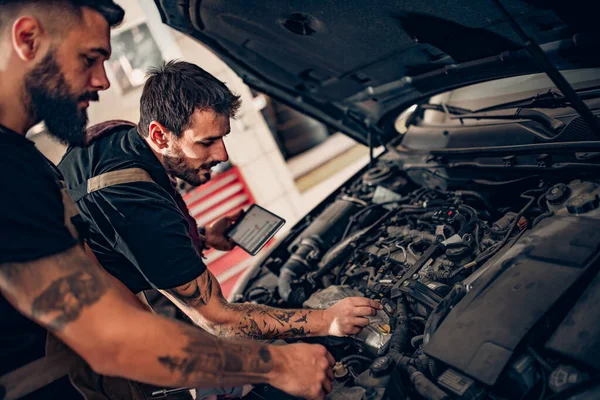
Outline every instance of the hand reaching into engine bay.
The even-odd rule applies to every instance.
[[[209,247],[222,251],[230,251],[235,247],[235,243],[226,237],[225,234],[226,230],[238,220],[243,215],[243,211],[239,210],[238,212],[221,218],[210,226],[206,227],[204,234],[206,238],[205,244]]]
[[[368,317],[377,315],[377,310],[383,309],[381,303],[367,298],[359,297],[349,297],[340,301],[323,312],[328,327],[327,331],[327,335],[340,337],[358,334],[365,327],[369,325],[369,321]]]
[[[332,391],[332,381],[334,377],[332,368],[335,363],[335,359],[333,357],[324,346],[313,344],[297,343],[284,346],[271,346],[271,350],[274,354],[273,357],[276,361],[276,371],[271,376],[271,384],[290,394],[302,397],[306,399],[317,400],[325,399],[325,396]]]

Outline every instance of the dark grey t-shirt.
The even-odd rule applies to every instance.
[[[138,182],[114,185],[91,193],[76,202],[84,219],[89,223],[88,244],[104,268],[120,280],[135,293],[152,288],[148,281],[162,290],[180,286],[198,277],[206,268],[196,250],[188,233],[188,223],[174,200],[174,189],[163,167],[149,147],[134,128],[125,128],[93,141],[90,146],[69,148],[59,165],[69,189],[75,188],[92,177],[112,171],[135,167],[144,169],[155,182]]]

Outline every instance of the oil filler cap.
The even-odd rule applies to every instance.
[[[596,209],[600,206],[600,197],[596,194],[587,193],[573,198],[567,202],[567,210],[572,214],[576,215],[583,214]]]
[[[553,205],[557,205],[563,202],[568,198],[571,193],[571,189],[567,185],[563,183],[559,183],[551,187],[546,193],[546,198],[549,203]]]

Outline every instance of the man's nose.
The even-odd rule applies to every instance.
[[[98,68],[97,68],[92,72],[91,81],[90,83],[93,88],[100,91],[107,90],[110,86],[110,82],[107,76],[104,64],[100,64],[102,65]]]
[[[215,147],[216,152],[214,156],[215,160],[220,162],[224,162],[228,161],[228,153],[224,142],[222,138],[217,145],[216,149]]]

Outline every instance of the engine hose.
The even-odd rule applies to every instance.
[[[463,215],[463,219],[460,222],[460,226],[459,230],[458,235],[462,237],[466,233],[472,232],[476,224],[477,219],[477,215],[475,210],[471,207],[466,205],[460,205],[457,210]]]
[[[280,273],[278,281],[278,290],[280,297],[287,302],[289,298],[292,291],[291,282],[295,280],[298,276],[291,268],[287,267],[284,269],[280,270]]]
[[[407,196],[392,201],[388,201],[381,203],[375,203],[368,206],[362,209],[355,214],[350,217],[343,234],[341,240],[345,239],[350,231],[351,228],[361,215],[365,214],[366,212],[378,207],[381,207],[387,205],[394,204],[403,203],[411,199]],[[398,208],[403,208],[407,206],[398,206]],[[407,207],[412,207],[411,205]]]
[[[461,213],[466,214],[472,219],[476,217],[477,213],[477,211],[473,208],[470,206],[462,204],[464,205],[458,205],[458,209]]]
[[[471,197],[476,198],[481,201],[482,204],[489,210],[494,210],[494,209],[486,198],[479,193],[474,191],[465,190],[463,191],[456,191],[455,194],[461,197]]]
[[[389,354],[393,359],[398,360],[409,344],[409,319],[406,305],[403,298],[399,298],[397,302],[396,311],[396,323],[391,337],[389,341]]]
[[[489,248],[478,256],[475,261],[477,265],[481,265],[495,254],[498,249],[502,248],[506,244],[517,225],[520,219],[524,214],[531,206],[535,202],[536,198],[526,194],[532,191],[537,191],[540,189],[534,189],[523,193],[520,197],[525,199],[529,199],[526,205],[522,208],[513,221],[507,230],[504,236],[503,240],[496,245]]]
[[[372,359],[361,355],[350,355],[346,357],[345,357],[340,360],[341,363],[346,363],[352,360],[356,360],[368,363],[369,364],[370,364],[374,361]]]
[[[300,276],[307,272],[310,267],[307,261],[308,255],[314,250],[318,250],[318,247],[314,240],[307,238],[302,241],[292,256],[287,260],[285,264],[281,267],[278,280],[278,291],[280,296],[283,300],[288,301],[292,290],[291,283]]]
[[[419,343],[422,343],[422,340],[424,335],[418,335],[414,337],[410,340],[410,342],[411,346],[416,349],[417,348],[419,347]]]
[[[354,235],[350,236],[330,250],[325,256],[319,264],[318,269],[312,277],[313,281],[316,282],[338,265],[341,260],[345,259],[348,252],[354,248],[354,242],[366,232],[363,230]]]
[[[391,215],[397,211],[392,209],[385,214],[373,224],[353,234],[337,244],[327,252],[320,262],[317,270],[312,277],[313,282],[317,282],[325,275],[338,265],[340,261],[344,259],[346,255],[350,250],[354,249],[354,245],[362,238],[383,222],[389,219]]]
[[[312,267],[308,255],[314,250],[318,256],[319,250],[329,248],[342,234],[344,223],[352,215],[356,213],[356,208],[359,207],[353,199],[347,199],[341,198],[336,200],[328,206],[319,214],[317,218],[299,233],[287,249],[291,256],[281,268],[278,281],[278,291],[282,299],[288,303],[290,300],[290,296],[297,297],[295,304],[305,296],[302,290],[293,294],[291,285],[293,281],[306,274]]]
[[[448,294],[431,313],[428,318],[425,327],[423,343],[426,345],[430,340],[432,336],[450,311],[452,307],[458,303],[463,298],[466,293],[465,287],[461,283],[454,285]]]
[[[541,214],[535,218],[532,224],[532,228],[536,226],[540,222],[544,219],[550,217],[554,215],[554,212],[552,211],[548,211],[542,214]]]
[[[436,385],[432,382],[421,372],[411,365],[407,365],[405,368],[410,377],[410,379],[414,386],[418,394],[428,400],[448,400],[451,398]]]

